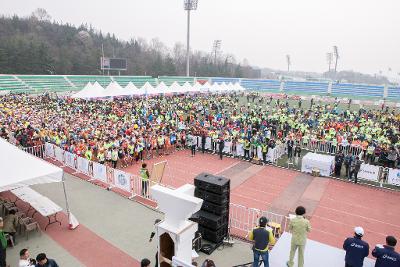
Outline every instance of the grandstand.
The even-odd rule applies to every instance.
[[[83,76],[77,75],[66,76],[66,79],[69,80],[76,90],[77,89],[82,89],[88,82],[92,82],[93,83],[97,81],[99,84],[103,86],[103,87],[108,85],[112,80],[111,80],[110,76],[87,76],[81,75]]]
[[[195,78],[193,77],[172,76],[160,76],[159,75],[158,80],[159,83],[163,82],[168,86],[169,86],[176,81],[179,85],[183,85],[184,83],[188,82],[191,84],[193,84],[195,82]]]
[[[349,97],[349,96],[357,98],[382,98],[384,93],[384,86],[364,85],[353,84],[345,83],[334,83],[332,86],[332,95],[337,96],[344,96]],[[400,90],[399,88],[396,89]]]
[[[45,90],[56,91],[63,91],[70,90],[71,88],[71,84],[62,76],[54,76],[46,75],[48,76],[32,75],[22,75],[16,77],[25,84],[32,90],[36,92]]]
[[[117,82],[122,86],[124,87],[130,82],[132,82],[135,86],[139,88],[143,86],[146,82],[149,82],[152,86],[156,86],[157,84],[157,79],[150,76],[115,76],[114,75],[113,80]]]
[[[247,89],[260,90],[262,91],[279,92],[281,84],[281,82],[277,80],[258,80],[246,79],[242,79],[240,82],[243,87]]]
[[[186,82],[193,84],[197,81],[215,83],[240,83],[245,89],[275,93],[283,93],[303,95],[329,95],[343,97],[350,97],[358,99],[382,99],[386,93],[384,85],[374,85],[343,83],[332,83],[331,86],[328,82],[294,81],[289,81],[233,78],[215,77],[194,77],[172,76],[159,76],[157,79],[150,76],[111,76],[87,75],[0,75],[0,92],[28,92],[39,93],[45,91],[63,91],[80,90],[89,82],[97,82],[105,88],[111,81],[115,81],[124,87],[131,81],[138,89],[147,82],[154,86],[158,85],[160,82],[164,82],[167,86],[171,85],[175,81],[182,85]],[[400,87],[390,86],[387,89],[387,99],[391,101],[400,102]]]
[[[237,78],[228,78],[218,77],[214,77],[216,78],[211,78],[211,82],[214,83],[227,83],[225,84],[231,83],[235,83],[239,82],[239,84],[241,79]]]
[[[400,99],[400,87],[388,87],[388,94],[387,98],[390,100],[399,101]]]
[[[8,75],[0,75],[0,92],[8,91],[13,92],[21,92],[28,91],[30,90],[29,86],[25,84],[25,83],[18,79],[14,76]]]
[[[305,94],[318,95],[322,95],[327,94],[329,84],[327,83],[315,82],[304,82],[288,81],[284,83],[284,91],[288,93],[297,94]]]

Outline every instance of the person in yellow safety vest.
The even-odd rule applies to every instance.
[[[93,153],[92,152],[92,148],[88,147],[88,148],[85,153],[85,158],[90,161],[92,160]]]
[[[118,151],[116,147],[114,147],[111,153],[112,167],[115,168],[117,167],[118,155]]]
[[[100,164],[104,164],[105,160],[105,156],[104,149],[100,149],[97,155],[97,158]]]
[[[263,164],[266,164],[267,163],[266,160],[268,149],[268,147],[267,142],[265,142],[261,144],[262,153],[263,159]]]
[[[141,168],[139,172],[140,172],[140,176],[142,181],[142,184],[141,193],[143,197],[147,197],[148,195],[148,187],[149,179],[150,175],[148,170],[147,168],[147,164],[145,163],[143,163]]]
[[[271,228],[267,225],[269,220],[264,216],[259,219],[259,226],[251,230],[248,234],[248,239],[253,242],[253,247],[252,247],[254,259],[253,266],[259,266],[259,258],[261,257],[264,263],[264,266],[269,266],[269,249],[274,245],[276,241]]]

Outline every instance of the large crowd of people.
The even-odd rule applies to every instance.
[[[34,96],[21,94],[0,96],[0,136],[22,147],[33,147],[48,142],[55,144],[65,150],[98,162],[121,168],[152,157],[168,155],[178,149],[190,148],[194,157],[196,149],[196,136],[202,137],[199,146],[203,152],[206,138],[211,137],[211,151],[220,152],[221,160],[225,141],[232,145],[231,150],[234,156],[238,143],[243,146],[244,153],[243,157],[249,161],[256,156],[258,147],[264,153],[278,144],[285,143],[289,158],[300,155],[301,147],[326,147],[331,153],[336,152],[336,174],[340,174],[341,165],[345,164],[347,176],[354,174],[356,179],[361,157],[365,161],[391,167],[399,167],[400,130],[400,114],[398,110],[386,108],[374,109],[339,105],[339,99],[326,105],[313,99],[306,103],[303,99],[274,98],[256,94],[194,95],[164,96],[144,98],[85,101],[64,97],[55,97],[49,94]],[[354,158],[349,147],[358,148],[361,153]],[[264,249],[254,257],[265,256]],[[388,244],[394,248],[395,242],[389,240]],[[13,234],[8,225],[5,230]],[[292,255],[288,264],[293,265]],[[374,252],[374,256],[379,257],[380,253]],[[141,168],[146,171],[144,163]],[[38,255],[37,262],[42,260]]]
[[[63,97],[54,97],[48,94],[39,96],[19,95],[0,96],[0,137],[12,139],[19,145],[27,147],[49,142],[56,144],[66,150],[87,158],[117,167],[125,167],[147,157],[162,156],[184,147],[193,145],[193,136],[202,136],[202,148],[206,137],[212,137],[212,150],[218,153],[220,142],[228,141],[233,145],[231,150],[234,155],[237,144],[242,143],[244,151],[244,157],[249,160],[257,156],[257,147],[261,148],[263,154],[278,143],[286,142],[289,156],[291,156],[293,147],[314,144],[318,146],[329,146],[330,152],[339,151],[349,147],[361,148],[363,159],[370,161],[375,161],[385,166],[398,167],[400,140],[399,136],[400,114],[396,109],[369,109],[361,107],[357,109],[341,108],[338,100],[329,104],[323,104],[312,99],[310,103],[304,103],[300,98],[290,105],[288,98],[276,98],[243,93],[227,95],[187,95],[145,98],[86,101]]]

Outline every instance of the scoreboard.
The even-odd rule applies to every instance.
[[[100,58],[101,68],[103,70],[127,70],[127,60],[122,58],[114,58],[102,57]]]

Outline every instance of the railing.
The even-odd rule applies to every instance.
[[[39,146],[27,147],[21,147],[22,150],[28,153],[40,158],[44,158],[45,152],[45,146],[43,145],[37,145]]]
[[[241,157],[241,158],[245,157],[244,147],[242,143],[237,142],[235,146],[232,141],[226,141],[224,145],[223,154],[228,156],[235,157]],[[285,148],[285,144],[277,144],[274,149],[269,148],[266,157],[266,161],[276,164],[277,160],[281,157],[286,153]],[[205,151],[212,152],[218,152],[218,142],[210,137],[207,137],[205,144]],[[263,159],[263,155],[261,147],[259,146],[253,149],[250,149],[249,153],[251,158],[261,160]],[[196,148],[200,150],[202,149],[201,138],[200,136],[194,136]]]
[[[89,177],[89,181],[94,181],[103,184],[106,188],[121,191],[124,195],[132,198],[138,196],[151,200],[149,192],[150,181],[142,182],[141,177],[99,163],[91,161],[85,158],[80,157],[77,155],[64,150],[57,146],[46,142],[42,147],[40,154],[35,152],[37,151],[33,148],[24,149],[26,152],[44,157],[57,161],[62,164],[62,167],[68,167],[77,173],[81,173]]]
[[[229,215],[230,225],[230,233],[235,236],[242,238],[246,238],[249,231],[258,225],[259,219],[260,217],[265,216],[268,220],[268,224],[274,232],[274,235],[278,237],[287,229],[288,225],[289,218],[283,215],[257,209],[253,208],[249,208],[241,205],[230,203]]]
[[[341,151],[346,154],[350,152],[353,156],[357,156],[361,154],[363,151],[362,147],[358,145],[343,144],[339,144],[329,141],[324,141],[313,139],[305,139],[303,138],[301,142],[303,143],[301,144],[304,149],[312,151],[321,153],[334,154],[339,151]]]
[[[96,162],[91,161],[64,150],[57,146],[49,143],[44,145],[26,148],[21,148],[25,151],[35,156],[42,158],[47,158],[60,162],[63,167],[67,167],[78,173],[84,174],[89,177],[89,181],[96,181],[101,183],[109,189],[116,189],[122,192],[124,195],[132,198],[137,196],[154,201],[149,194],[150,182],[144,183],[139,176],[127,173],[121,170],[115,169]],[[249,231],[257,226],[259,218],[263,216],[267,217],[269,221],[269,225],[272,229],[277,237],[286,230],[288,226],[289,218],[284,215],[274,213],[253,208],[249,208],[238,204],[230,203],[229,218],[229,225],[231,235],[241,238],[246,238]],[[387,169],[384,182],[388,182],[389,184],[400,185],[400,170],[396,169]],[[372,168],[377,166],[368,165],[370,166],[362,166],[361,169],[366,168],[365,174],[369,174],[373,171],[367,168]],[[322,145],[314,142],[313,146]],[[285,146],[279,146],[280,151]],[[376,180],[372,175],[370,180]],[[284,153],[281,151],[278,153]],[[361,176],[361,171],[359,177]]]

